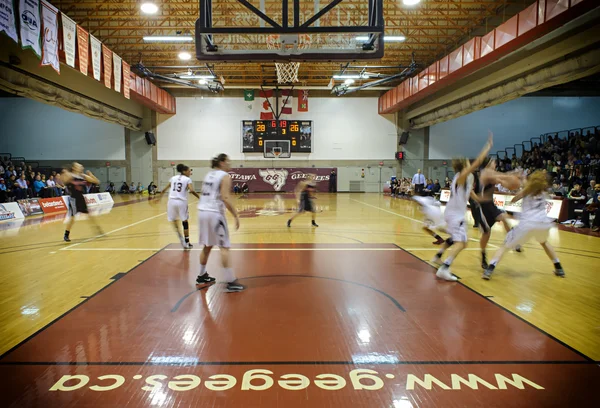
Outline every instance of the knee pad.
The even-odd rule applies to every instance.
[[[182,221],[183,228],[186,230],[189,229],[189,225],[188,221]]]
[[[445,239],[447,240],[445,241],[448,246],[452,246],[454,244],[454,240],[453,242],[452,238],[447,238],[449,239]]]

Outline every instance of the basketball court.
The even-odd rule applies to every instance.
[[[67,57],[69,20],[61,20],[56,62],[63,73],[43,76],[32,50],[23,50],[23,34],[0,51],[0,97],[24,96],[39,81],[83,99],[88,110],[77,108],[77,98],[62,106],[118,127],[96,129],[86,121],[69,140],[69,120],[59,119],[59,131],[52,133],[52,113],[44,120],[19,116],[17,122],[39,122],[38,133],[6,126],[13,140],[23,137],[20,150],[51,139],[59,153],[46,146],[34,162],[13,150],[13,162],[36,163],[43,169],[77,159],[106,182],[125,183],[125,194],[97,194],[98,208],[107,196],[112,205],[97,216],[101,235],[88,218],[76,222],[68,242],[63,242],[65,213],[0,221],[0,407],[251,407],[420,408],[443,407],[600,407],[600,325],[599,234],[564,226],[552,228],[548,237],[566,271],[566,279],[557,278],[540,244],[529,242],[522,253],[508,252],[490,282],[481,279],[480,233],[468,214],[468,246],[451,266],[458,282],[440,281],[430,260],[439,249],[423,231],[422,214],[414,201],[383,194],[389,178],[409,178],[421,167],[430,179],[452,177],[451,156],[474,157],[483,143],[472,134],[477,121],[456,127],[458,134],[435,143],[434,126],[488,106],[475,105],[472,99],[500,88],[537,91],[534,74],[558,72],[574,81],[598,74],[600,8],[590,0],[425,0],[271,1],[222,0],[135,2],[71,1],[43,2],[45,29],[55,5],[71,21],[78,49],[73,42],[73,64]],[[155,182],[159,193],[174,175],[177,163],[189,165],[194,188],[199,193],[212,156],[224,152],[231,160],[232,198],[242,226],[235,232],[230,213],[231,264],[245,291],[227,294],[217,247],[206,269],[218,282],[196,287],[200,253],[197,199],[188,199],[191,250],[183,250],[166,215],[168,197],[130,192],[129,184]],[[294,188],[314,174],[317,193],[314,203],[318,226],[311,226],[311,215],[300,215],[289,228],[286,223],[299,207]],[[503,132],[490,156],[507,159],[545,142],[544,135],[505,146],[507,113],[494,124]],[[496,224],[487,251],[489,259],[504,244],[505,231]],[[30,74],[30,81],[9,90],[6,70],[14,76]],[[531,115],[530,122],[551,121],[552,109]],[[549,102],[574,116],[585,109]],[[35,27],[31,9],[18,20]],[[547,83],[562,85],[568,79],[545,78]],[[594,121],[577,129],[600,129]],[[61,104],[59,91],[47,100]]]

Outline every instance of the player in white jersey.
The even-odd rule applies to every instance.
[[[442,255],[448,244],[451,248],[450,253],[437,271],[436,276],[449,281],[455,281],[458,279],[450,273],[450,268],[451,264],[456,257],[467,245],[468,236],[467,235],[465,215],[467,209],[467,205],[470,197],[476,197],[473,191],[473,177],[472,173],[479,167],[487,155],[492,145],[492,134],[490,133],[488,141],[477,158],[471,164],[467,158],[461,158],[453,159],[453,168],[456,173],[451,184],[451,195],[445,209],[444,218],[447,225],[447,232],[451,235],[450,239],[436,255],[432,261],[433,263],[440,264]]]
[[[179,239],[184,249],[191,249],[192,247],[189,241],[189,225],[188,192],[199,198],[198,193],[194,191],[192,179],[190,179],[191,169],[187,166],[183,164],[177,164],[177,170],[180,174],[171,178],[169,183],[161,193],[162,195],[169,189],[169,200],[167,206],[167,213],[168,221],[172,222]],[[181,221],[183,226],[184,233],[182,238],[178,228],[177,221]]]
[[[219,245],[224,277],[228,292],[238,292],[244,290],[244,286],[238,283],[231,267],[229,254],[230,244],[228,227],[225,215],[225,208],[235,217],[235,230],[239,229],[239,217],[230,197],[231,189],[231,179],[228,173],[230,166],[229,157],[225,154],[221,154],[212,159],[212,170],[206,176],[203,183],[201,196],[198,207],[199,211],[200,244],[204,246],[200,255],[200,273],[195,284],[200,285],[213,282],[214,278],[210,277],[206,271],[206,267],[212,247]]]
[[[521,216],[519,224],[508,233],[503,247],[498,249],[488,267],[481,278],[488,280],[490,279],[498,263],[506,251],[513,249],[519,245],[525,244],[529,239],[533,238],[538,241],[545,251],[548,257],[553,261],[555,269],[554,272],[556,276],[564,277],[565,273],[553,248],[547,241],[548,236],[548,232],[552,225],[553,220],[548,217],[546,212],[547,202],[547,198],[545,193],[548,188],[548,182],[546,174],[542,171],[537,171],[530,175],[524,188],[510,201],[513,203],[523,199]]]
[[[432,197],[418,196],[413,196],[412,199],[418,203],[424,216],[424,223],[423,230],[427,233],[435,238],[437,240],[432,244],[436,245],[440,245],[446,242],[436,231],[446,231],[446,223],[440,207],[440,203]]]

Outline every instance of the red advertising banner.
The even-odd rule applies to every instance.
[[[89,36],[87,31],[82,28],[78,25],[77,28],[77,36],[79,59],[79,64],[80,72],[84,74],[84,75],[88,75],[88,69],[89,47]]]
[[[279,169],[265,168],[239,168],[230,170],[229,174],[232,180],[232,185],[241,187],[246,183],[250,192],[293,192],[299,182],[305,179],[309,173],[316,175],[317,191],[327,191],[331,172],[335,170],[337,173],[337,168],[283,168]]]
[[[27,217],[29,216],[43,214],[42,209],[38,198],[29,198],[31,199],[16,200],[23,214]]]
[[[102,43],[103,64],[104,66],[104,83],[107,88],[112,88],[112,51],[106,46]]]
[[[40,199],[39,202],[44,213],[45,214],[53,214],[57,213],[66,212],[67,208],[64,201],[60,196],[55,198],[50,198]]]

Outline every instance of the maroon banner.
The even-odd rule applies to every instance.
[[[331,172],[335,170],[337,174],[337,168],[283,168],[279,169],[267,168],[237,168],[231,170],[229,173],[231,177],[233,186],[241,187],[246,183],[250,192],[293,192],[299,182],[303,180],[310,174],[314,174],[316,177],[318,191],[327,191]]]

